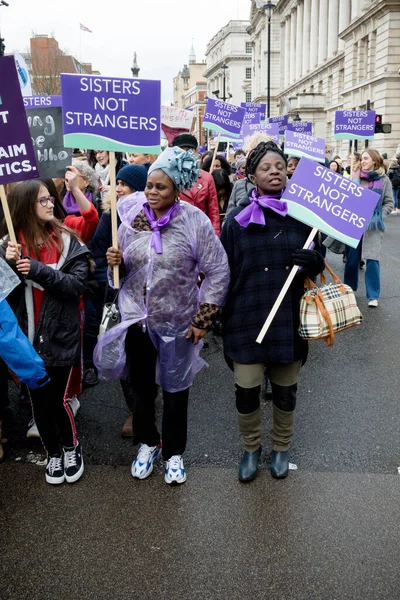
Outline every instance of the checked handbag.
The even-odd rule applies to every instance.
[[[306,292],[302,297],[300,303],[300,319],[299,334],[303,339],[312,340],[323,339],[327,346],[333,346],[336,333],[358,325],[363,321],[363,317],[357,305],[353,289],[342,283],[329,266],[325,263],[326,268],[332,277],[333,283],[326,283],[325,273],[321,273],[321,287],[317,286],[311,279],[306,278],[305,283]]]

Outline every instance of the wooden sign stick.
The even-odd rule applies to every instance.
[[[212,173],[218,149],[221,135],[221,133],[219,133],[217,138],[212,161],[210,168],[210,173]]]
[[[110,177],[111,210],[111,217],[112,239],[112,248],[119,248],[118,241],[118,228],[116,200],[116,173],[115,152],[110,150],[109,155]],[[117,289],[119,288],[119,267],[114,265],[113,270],[113,276],[114,288]]]
[[[15,243],[17,242],[16,238],[9,208],[6,195],[4,186],[0,184],[0,194],[1,202],[4,214],[9,235],[10,241]]]
[[[263,326],[256,340],[257,343],[261,344],[274,318],[294,278],[300,267],[296,265],[292,267],[292,269],[268,316],[268,317]],[[318,232],[318,228],[313,228],[302,249],[308,249],[310,245],[313,241]]]

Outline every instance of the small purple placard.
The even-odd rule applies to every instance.
[[[285,154],[298,157],[304,157],[324,163],[325,161],[325,152],[326,144],[324,138],[318,138],[294,131],[286,130],[284,144]]]
[[[269,123],[277,123],[279,127],[279,134],[280,136],[284,136],[284,134],[287,128],[288,122],[288,114],[284,114],[286,115],[282,115],[274,117],[270,117],[268,120]]]
[[[35,154],[29,129],[19,81],[13,55],[4,57],[0,57],[0,185],[39,177]]]
[[[336,139],[374,139],[376,111],[358,110],[348,110],[344,111],[335,111],[334,138]]]
[[[307,134],[312,135],[312,122],[305,122],[299,121],[301,122],[296,122],[288,123],[287,128],[288,131],[294,131]]]
[[[255,112],[260,114],[261,121],[265,120],[266,114],[266,104],[260,103],[247,102],[243,102],[242,101],[241,106],[245,108],[247,112]]]
[[[241,107],[223,102],[223,101],[211,99],[209,98],[206,107],[203,122],[203,127],[207,129],[215,130],[222,134],[227,134],[235,138],[240,138],[244,116],[245,116],[245,109]]]
[[[251,135],[255,133],[263,133],[272,138],[272,139],[276,144],[280,144],[279,127],[278,123],[273,123],[263,122],[264,123],[252,124],[248,124],[248,134],[246,135]]]
[[[307,158],[302,158],[281,198],[287,202],[289,215],[312,227],[316,227],[323,232],[352,247],[356,248],[362,236],[369,224],[379,198],[378,194],[361,186],[353,181]]]

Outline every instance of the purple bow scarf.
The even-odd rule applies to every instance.
[[[172,218],[180,211],[181,207],[179,203],[175,202],[168,210],[166,213],[164,213],[158,220],[152,208],[151,209],[148,203],[143,204],[143,209],[148,220],[153,233],[151,241],[151,245],[155,250],[158,255],[163,253],[162,247],[161,234],[161,229],[167,226]]]
[[[80,209],[78,204],[77,204],[72,192],[68,191],[65,195],[63,199],[63,205],[65,209],[68,214],[80,213]],[[87,191],[84,195],[91,203],[93,202],[92,197],[92,193],[88,192]]]
[[[276,194],[264,195],[260,195],[257,189],[254,189],[251,194],[250,199],[250,204],[243,209],[234,219],[243,227],[247,227],[251,222],[260,225],[265,225],[265,216],[262,208],[268,208],[282,216],[287,216],[288,210],[286,202],[280,200],[282,192]]]

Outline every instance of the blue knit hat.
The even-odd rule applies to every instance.
[[[178,147],[173,147],[165,149],[149,169],[149,174],[158,169],[160,169],[170,177],[178,191],[182,191],[184,189],[189,190],[198,178],[199,174],[198,161],[194,153],[190,151],[185,151]]]
[[[120,180],[127,184],[129,187],[135,191],[144,191],[146,186],[147,178],[147,172],[146,168],[142,165],[135,165],[127,165],[122,168],[118,172],[116,177],[117,181]]]

